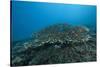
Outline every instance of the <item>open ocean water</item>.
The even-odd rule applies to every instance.
[[[94,30],[96,30],[96,6],[92,5],[87,5],[71,4],[51,3],[35,2],[15,1],[11,1],[11,6],[12,4],[11,11],[12,11],[11,16],[12,16],[11,21],[12,26],[11,24],[12,29],[11,27],[12,33],[11,31],[12,35],[12,40],[15,41],[26,39],[31,36],[32,32],[35,32],[41,30],[41,29],[53,24],[60,23],[64,23],[74,25],[80,25],[87,26]]]

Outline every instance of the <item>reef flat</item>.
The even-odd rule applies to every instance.
[[[96,32],[95,34],[91,32],[90,31],[92,30],[84,26],[74,26],[66,24],[55,24],[50,26],[49,26],[43,29],[38,32],[34,32],[32,33],[32,37],[27,40],[23,41],[19,41],[11,44],[15,45],[11,47],[13,48],[12,49],[11,54],[12,52],[11,58],[12,62],[11,63],[12,66],[18,66],[33,65],[50,64],[67,63],[83,62],[96,61]]]

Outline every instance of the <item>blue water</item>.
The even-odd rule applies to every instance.
[[[12,26],[11,24],[12,30],[12,37],[13,41],[22,40],[31,36],[32,32],[38,31],[39,30],[49,25],[51,25],[57,23],[65,23],[75,25],[86,25],[92,27],[90,28],[95,27],[96,27],[96,6],[90,5],[84,5],[68,4],[64,4],[50,3],[36,2],[32,2],[16,1],[12,1]]]

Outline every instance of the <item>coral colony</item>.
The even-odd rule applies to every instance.
[[[13,66],[17,66],[32,65],[49,64],[66,63],[82,62],[95,61],[96,61],[96,35],[93,35],[91,31],[92,30],[84,26],[74,26],[63,23],[61,24],[55,24],[47,27],[37,32],[33,32],[32,35],[32,37],[27,40],[23,41],[13,42],[15,43],[12,43],[16,45],[12,46],[12,61],[11,65]]]

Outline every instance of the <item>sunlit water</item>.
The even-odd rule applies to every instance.
[[[16,1],[12,1],[12,8],[11,12],[12,10],[11,16],[12,16],[11,20],[12,40],[15,41],[22,40],[30,37],[33,31],[34,32],[38,31],[50,25],[58,23],[62,23],[74,25],[80,25],[87,26],[94,30],[96,30],[96,6],[88,5],[82,5],[70,4],[66,4],[50,3],[36,2],[32,2]]]

